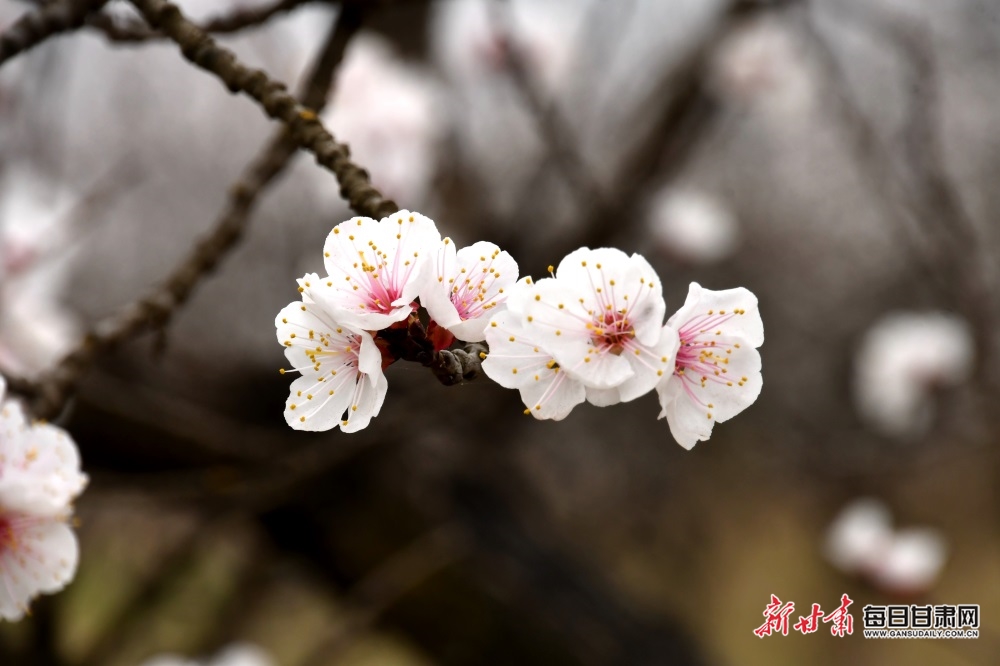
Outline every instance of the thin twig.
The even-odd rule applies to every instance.
[[[100,10],[107,0],[61,0],[37,8],[25,14],[0,35],[0,66],[17,55],[38,45],[50,37],[81,27],[89,15]]]
[[[243,235],[258,196],[285,168],[299,145],[289,137],[288,129],[281,129],[269,142],[230,190],[229,200],[211,233],[197,242],[185,258],[163,282],[142,298],[97,324],[85,337],[81,345],[60,361],[59,365],[33,386],[20,381],[11,382],[12,390],[33,397],[32,411],[38,416],[50,418],[59,413],[82,374],[98,353],[146,331],[163,329],[175,313],[189,298],[203,277],[212,272]],[[302,91],[303,108],[320,110],[324,106],[335,69],[341,60],[348,42],[361,24],[361,9],[352,3],[342,10]]]
[[[278,0],[269,5],[240,7],[210,19],[201,25],[201,29],[208,33],[219,34],[228,34],[259,26],[265,23],[275,16],[291,12],[301,6],[318,0]],[[86,25],[99,30],[111,41],[119,43],[139,43],[151,40],[166,39],[165,35],[140,23],[121,25],[106,13],[95,13],[86,18]]]

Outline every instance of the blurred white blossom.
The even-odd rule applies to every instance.
[[[828,529],[824,549],[825,556],[832,565],[846,573],[864,578],[884,592],[896,596],[915,596],[926,592],[934,585],[947,559],[947,543],[939,531],[928,528],[910,528],[894,530],[890,509],[878,499],[865,498],[854,501],[841,510]]]
[[[689,450],[699,441],[707,440],[711,435],[715,423],[728,420],[755,402],[762,388],[761,357],[757,350],[764,342],[763,323],[760,316],[756,296],[745,288],[715,291],[702,288],[698,283],[691,283],[686,303],[667,321],[681,339],[673,370],[657,387],[661,408],[660,418],[665,418],[676,441]]]
[[[30,601],[39,594],[58,592],[75,576],[79,546],[68,522],[72,515],[72,502],[86,486],[87,478],[80,470],[80,462],[75,443],[63,430],[48,424],[30,424],[18,404],[5,398],[5,381],[0,376],[0,582],[0,618],[19,621],[27,612]]]
[[[861,417],[873,428],[885,434],[898,437],[915,437],[926,431],[931,425],[934,411],[933,391],[937,388],[955,387],[967,380],[971,372],[974,354],[972,334],[967,323],[956,316],[941,312],[895,312],[885,316],[874,324],[866,334],[856,355],[854,367],[854,400]]]
[[[30,170],[7,169],[0,192],[0,370],[12,374],[35,375],[49,367],[71,349],[79,334],[77,321],[61,301],[73,240],[70,227],[70,211],[77,198],[56,183]]]
[[[893,536],[874,574],[874,582],[888,592],[901,596],[919,594],[927,591],[934,585],[947,558],[947,547],[944,538],[938,531],[926,528],[898,530]]]
[[[744,28],[723,43],[716,58],[715,81],[724,96],[739,103],[758,106],[782,115],[800,113],[808,109],[815,96],[815,81],[808,64],[807,51],[795,33],[787,26],[776,20],[762,20]]]
[[[886,551],[893,538],[891,513],[885,504],[875,499],[866,498],[853,501],[837,515],[827,532],[825,547],[825,555],[834,566],[847,573],[860,574],[873,571]]]
[[[438,146],[444,130],[439,87],[432,77],[415,66],[406,64],[393,54],[389,43],[376,36],[365,34],[353,39],[338,74],[334,94],[322,117],[334,135],[349,144],[352,156],[370,172],[373,185],[395,200],[410,206],[423,203],[435,171]]]
[[[648,225],[653,240],[669,254],[693,263],[713,263],[729,257],[739,245],[739,229],[736,218],[719,200],[697,190],[666,188],[657,191],[650,203]]]
[[[172,654],[163,654],[155,656],[143,662],[142,666],[276,666],[276,663],[268,653],[258,646],[247,643],[234,643],[225,648],[211,660],[194,660]]]

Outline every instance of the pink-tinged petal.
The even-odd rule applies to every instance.
[[[744,288],[739,288],[716,291],[706,289],[694,282],[690,284],[688,296],[683,307],[667,321],[680,332],[682,338],[691,335],[715,335],[728,341],[744,342],[753,347],[762,346],[764,339],[763,324],[760,315],[756,295]]]
[[[328,277],[308,288],[306,293],[310,299],[323,305],[338,321],[367,330],[379,330],[406,318],[412,310],[410,305],[424,287],[428,266],[440,242],[440,236],[432,220],[416,213],[402,211],[379,221],[360,217],[336,225],[328,237],[324,250]]]
[[[586,310],[598,313],[626,313],[629,324],[639,342],[653,345],[658,339],[666,308],[657,274],[643,257],[637,254],[630,256],[615,248],[582,248],[571,253],[561,261],[556,272],[556,278],[564,284],[572,285],[580,292],[577,297],[584,297]]]
[[[502,306],[518,276],[516,263],[511,256],[492,243],[481,241],[457,251],[450,239],[446,238],[438,252],[437,261],[433,264],[430,278],[421,294],[421,301],[433,320],[448,329],[458,339],[469,342],[483,341],[485,325],[497,308]]]
[[[594,343],[595,327],[591,316],[570,288],[555,279],[548,278],[538,281],[529,287],[531,296],[523,301],[523,325],[530,336],[541,343],[565,371],[589,387],[598,388],[610,388],[618,385],[631,377],[633,373],[627,361],[619,355],[602,352]]]

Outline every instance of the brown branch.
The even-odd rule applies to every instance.
[[[212,272],[243,235],[258,196],[285,168],[299,146],[283,128],[270,141],[230,190],[229,200],[211,233],[196,243],[189,254],[162,283],[141,299],[99,323],[88,333],[80,346],[60,361],[59,365],[33,386],[20,380],[11,383],[12,390],[33,397],[33,412],[39,417],[52,417],[59,413],[82,374],[98,353],[146,331],[163,329],[175,313],[189,298],[203,277]],[[361,24],[361,8],[349,4],[342,10],[302,91],[303,113],[308,109],[320,110],[324,106],[334,72],[342,58],[348,42]]]
[[[233,93],[243,93],[255,100],[270,118],[283,122],[288,128],[290,137],[302,148],[314,154],[318,163],[333,172],[341,186],[340,194],[358,214],[379,219],[395,212],[399,209],[394,202],[386,198],[371,185],[366,171],[351,161],[348,147],[337,142],[331,133],[322,124],[314,110],[302,105],[287,92],[284,85],[274,80],[263,70],[249,68],[241,63],[231,51],[218,45],[213,38],[185,17],[177,6],[165,0],[132,0],[136,6],[153,27],[159,29],[179,46],[184,57],[199,67],[215,75]]]
[[[245,29],[259,26],[277,15],[288,13],[301,6],[317,0],[279,0],[270,4],[257,7],[240,7],[232,11],[210,19],[200,26],[207,33],[222,34],[236,33]],[[110,16],[102,12],[87,16],[86,25],[99,30],[111,41],[119,43],[136,43],[167,38],[163,34],[137,22],[129,25],[121,25]]]
[[[99,10],[107,0],[62,0],[38,8],[25,14],[0,35],[0,66],[20,53],[35,47],[50,37],[81,27],[90,14]]]

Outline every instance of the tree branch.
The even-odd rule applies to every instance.
[[[100,10],[107,0],[62,0],[46,5],[27,13],[11,25],[0,37],[0,66],[22,52],[29,50],[51,37],[83,26],[88,16]]]
[[[143,332],[164,329],[179,308],[187,301],[202,278],[212,272],[243,235],[258,197],[286,167],[299,146],[283,128],[270,141],[231,188],[228,202],[210,234],[197,242],[185,258],[163,282],[142,298],[97,324],[85,337],[81,345],[67,356],[35,385],[16,380],[11,383],[12,390],[33,397],[33,412],[38,416],[51,418],[59,413],[82,374],[99,353]],[[324,106],[336,67],[342,59],[347,44],[360,25],[363,11],[356,5],[344,6],[301,92],[304,113],[307,109],[319,110]]]
[[[215,75],[234,93],[242,92],[256,101],[270,118],[283,122],[289,128],[289,136],[302,148],[314,154],[318,163],[333,172],[341,186],[340,194],[358,214],[378,219],[396,212],[399,207],[373,187],[365,170],[351,161],[348,147],[337,142],[333,136],[322,124],[315,111],[300,104],[286,90],[284,84],[271,79],[265,71],[244,66],[232,52],[218,45],[213,38],[185,17],[177,6],[165,0],[132,0],[136,6],[153,27],[161,30],[179,46],[184,57],[199,67]]]
[[[317,0],[279,0],[268,5],[253,7],[239,7],[228,13],[219,15],[205,22],[200,28],[208,33],[221,34],[235,33],[251,27],[257,27],[278,15],[288,13],[301,6]],[[139,43],[151,40],[166,39],[165,35],[142,24],[124,25],[117,24],[112,17],[103,13],[97,13],[86,17],[86,25],[101,31],[110,41],[121,43]]]

